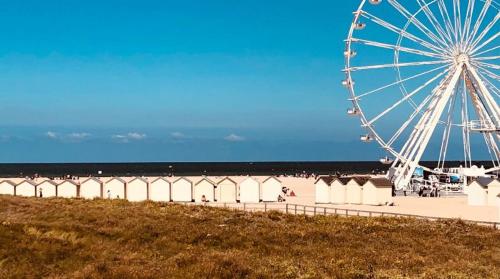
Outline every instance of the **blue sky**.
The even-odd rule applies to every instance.
[[[349,105],[347,92],[341,87],[344,41],[357,1],[316,0],[312,1],[279,0],[226,1],[218,0],[150,1],[64,1],[1,1],[0,18],[0,162],[105,162],[128,161],[237,161],[322,160],[376,160],[382,153],[376,144],[361,144],[357,139],[362,132],[358,119],[348,118],[344,112]]]

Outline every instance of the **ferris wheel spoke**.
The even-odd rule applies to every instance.
[[[498,45],[494,47],[489,49],[485,50],[473,55],[472,57],[476,57],[489,52],[496,50],[500,48],[500,45]]]
[[[488,10],[491,5],[492,0],[486,0],[481,11],[476,20],[473,30],[468,37],[466,41],[466,44],[468,44],[473,41],[476,36],[483,21],[486,15]]]
[[[443,53],[444,49],[423,39],[422,39],[415,35],[405,30],[395,26],[365,11],[362,11],[361,14],[363,17],[397,34],[399,34],[403,37],[408,39],[438,53]]]
[[[468,37],[470,34],[472,22],[473,13],[474,13],[475,4],[475,0],[468,0],[468,2],[466,14],[466,18],[463,31],[463,34],[460,40],[462,47],[465,46],[465,41]]]
[[[490,77],[496,80],[500,80],[499,76],[493,73],[486,69],[479,67],[478,68],[478,73],[479,75],[482,79],[490,88],[493,93],[498,97],[500,97],[500,90],[483,75],[485,75]]]
[[[473,42],[471,45],[471,49],[474,49],[481,41],[487,34],[491,29],[497,23],[500,18],[500,13],[497,13],[497,14],[493,20],[488,24],[480,34]],[[494,35],[492,38],[496,38]],[[496,36],[498,36],[497,34]],[[498,35],[498,32],[497,33]]]
[[[395,103],[378,115],[366,123],[365,126],[370,126],[382,117],[396,108],[404,102],[406,101],[427,87],[427,86],[435,81],[441,77],[449,71],[447,68],[446,70],[437,75],[426,82],[410,93],[406,95],[401,99]]]
[[[399,80],[395,82],[378,88],[361,94],[359,95],[355,98],[357,100],[369,95],[379,92],[383,90],[403,83],[407,81],[412,80],[421,76],[429,74],[433,72],[435,72],[446,67],[448,67],[448,65],[444,65],[424,72],[401,80]]]
[[[351,38],[351,42],[358,43],[365,45],[371,46],[388,49],[401,51],[402,52],[410,53],[428,57],[441,59],[442,58],[446,58],[445,56],[438,54],[411,48],[404,47],[373,41],[362,39],[355,38]]]
[[[448,10],[445,5],[444,0],[439,0],[438,3],[438,7],[441,15],[445,24],[447,31],[450,35],[450,37],[452,33],[456,41],[458,41],[458,37],[453,26]]]
[[[422,0],[417,0],[417,2],[421,8],[434,29],[443,41],[446,41],[452,45],[453,41],[451,37],[441,26],[439,22],[432,11],[429,8],[429,3],[426,3]]]
[[[481,49],[485,46],[492,42],[493,41],[500,36],[500,32],[497,32],[497,33],[484,42],[479,46],[478,45],[475,49],[471,51],[471,54],[473,54]]]
[[[420,21],[411,13],[401,5],[398,1],[394,0],[388,0],[388,3],[393,7],[410,22],[416,27],[424,34],[435,43],[441,45],[439,46],[447,48],[448,44],[437,36],[430,30]]]
[[[480,61],[492,60],[496,60],[500,59],[500,56],[491,56],[489,57],[483,57],[475,58],[475,60]]]
[[[434,61],[412,62],[405,63],[383,64],[379,65],[361,66],[351,67],[347,69],[343,70],[346,71],[352,71],[369,70],[378,69],[391,68],[408,67],[419,66],[428,65],[445,64],[450,63],[450,61],[442,60],[436,60],[438,61]]]
[[[453,0],[453,11],[455,22],[455,32],[456,32],[458,37],[462,37],[463,35],[462,25],[461,22],[461,9],[460,0]]]
[[[480,66],[493,69],[498,70],[500,70],[500,65],[493,64],[484,62],[476,61],[475,64]]]

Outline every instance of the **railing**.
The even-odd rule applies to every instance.
[[[500,129],[500,127],[498,127],[492,122],[486,121],[474,120],[467,123],[468,128],[472,131],[485,132],[492,132],[499,131]]]
[[[468,220],[446,217],[423,216],[423,215],[410,214],[387,212],[363,210],[316,206],[310,205],[304,205],[284,203],[202,203],[176,202],[179,204],[197,206],[207,206],[247,211],[248,212],[262,212],[275,211],[282,212],[286,214],[299,215],[320,216],[318,215],[329,216],[333,216],[331,215],[350,217],[350,216],[373,217],[387,217],[410,218],[435,221],[454,220],[459,220],[466,223],[487,226],[496,229],[500,229],[500,222]]]

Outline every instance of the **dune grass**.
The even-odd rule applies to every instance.
[[[285,215],[277,212],[251,213],[206,207],[196,207],[166,204],[100,200],[90,201],[62,199],[43,199],[0,196],[0,278],[241,278],[474,278],[498,278],[500,271],[500,231],[457,221],[436,222],[410,219],[320,216],[314,217]]]

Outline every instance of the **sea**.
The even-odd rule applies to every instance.
[[[360,174],[378,174],[387,172],[390,165],[385,165],[377,161],[356,161],[342,162],[338,161],[328,162],[314,162],[308,161],[306,162],[163,162],[115,163],[10,163],[0,164],[0,177],[21,177],[37,175],[46,177],[73,176],[186,176],[196,176],[200,175],[215,176],[246,175],[284,175],[288,176],[319,175]],[[456,160],[455,162],[447,162],[447,167],[457,167],[464,164]],[[437,162],[421,162],[424,166],[432,167],[436,166]],[[475,165],[489,167],[492,162],[477,162]]]

